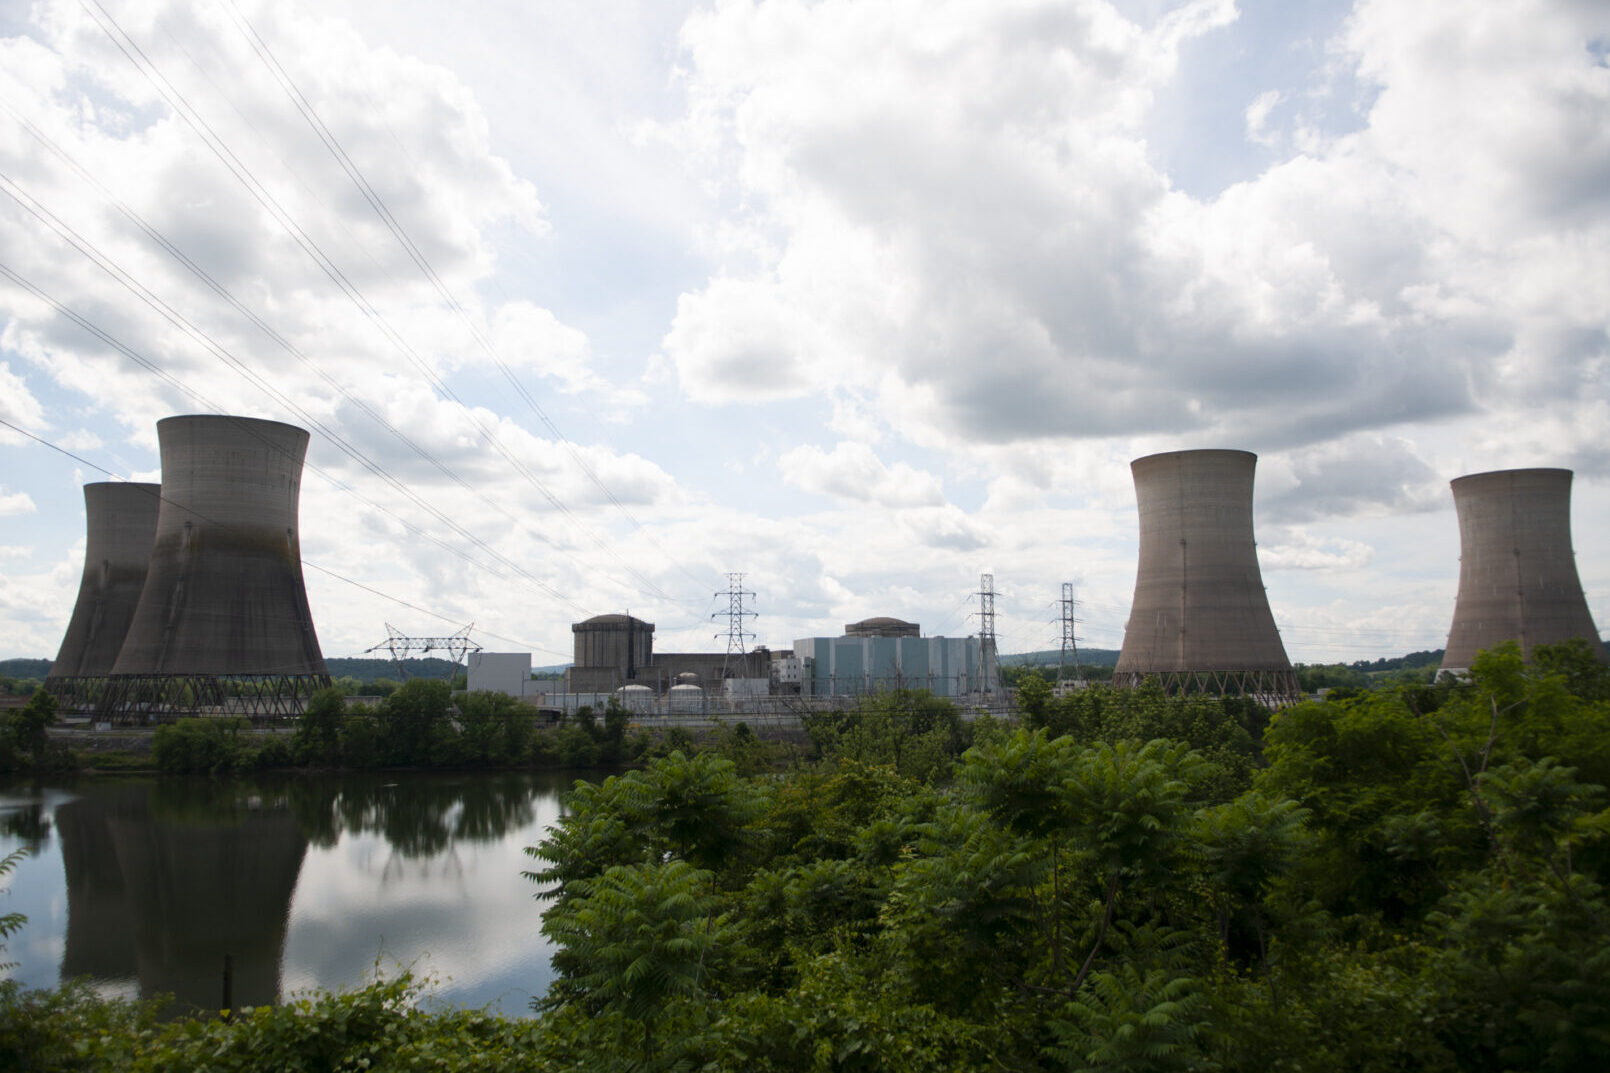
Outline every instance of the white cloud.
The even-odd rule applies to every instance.
[[[802,445],[786,452],[777,461],[778,468],[786,482],[807,492],[831,496],[842,501],[874,504],[890,508],[943,506],[945,501],[940,481],[931,474],[920,471],[903,462],[887,465],[866,445],[842,440],[828,453],[813,445]]]
[[[1273,109],[1284,100],[1284,94],[1277,90],[1270,90],[1259,94],[1248,106],[1245,112],[1245,127],[1248,140],[1260,145],[1273,146],[1276,140],[1274,135],[1268,128],[1268,122]]]
[[[26,492],[5,493],[4,486],[0,486],[0,516],[8,515],[31,514],[36,512],[37,508],[31,497]]]
[[[695,397],[730,402],[857,390],[906,438],[949,444],[1158,433],[1271,445],[1317,443],[1348,432],[1507,407],[1519,391],[1572,405],[1561,386],[1603,360],[1610,284],[1603,202],[1610,72],[1585,47],[1606,29],[1591,8],[1486,8],[1473,20],[1458,6],[1363,4],[1348,24],[1342,52],[1375,91],[1363,130],[1331,138],[1206,202],[1178,192],[1149,159],[1140,131],[1153,90],[1177,74],[1180,45],[1225,24],[1233,8],[1193,4],[1145,30],[1094,3],[903,5],[728,4],[694,17],[685,28],[693,136],[725,147],[752,230],[778,236],[777,254],[745,277],[724,273],[682,299],[665,349]],[[1272,89],[1247,112],[1255,134],[1281,96]]]

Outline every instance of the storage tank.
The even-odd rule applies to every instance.
[[[1251,695],[1273,706],[1294,702],[1301,694],[1267,601],[1257,557],[1252,514],[1256,454],[1234,450],[1195,450],[1150,455],[1131,462],[1139,515],[1139,553],[1135,593],[1113,682],[1132,686],[1154,675],[1166,691]]]
[[[154,538],[160,501],[160,485],[139,483],[104,482],[85,485],[86,531],[85,563],[78,596],[61,645],[44,685],[66,709],[92,703],[116,661],[141,595]]]
[[[653,690],[647,686],[636,684],[631,684],[620,688],[615,691],[615,697],[626,710],[635,714],[646,714],[652,710],[653,700]]]
[[[671,714],[702,714],[704,710],[704,691],[700,686],[689,684],[680,684],[672,687],[668,692],[668,706]]]
[[[127,716],[215,708],[250,714],[298,714],[306,697],[330,681],[314,629],[303,581],[298,533],[300,481],[308,432],[280,422],[229,416],[189,415],[167,418],[157,423],[162,465],[162,498],[145,582],[100,709]]]
[[[1455,673],[1467,672],[1476,652],[1513,639],[1529,661],[1533,647],[1579,637],[1589,642],[1600,660],[1606,659],[1605,647],[1592,620],[1576,567],[1570,532],[1570,497],[1573,474],[1568,469],[1538,468],[1486,472],[1459,477],[1451,482],[1460,528],[1461,554],[1458,596],[1441,669]]]

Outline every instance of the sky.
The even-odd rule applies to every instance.
[[[1135,581],[1137,522],[1129,461],[1159,451],[1230,447],[1258,453],[1255,522],[1265,589],[1293,662],[1351,661],[1442,647],[1455,600],[1460,549],[1449,480],[1489,469],[1556,465],[1574,470],[1573,540],[1591,613],[1610,622],[1610,11],[1600,0],[1281,2],[1277,0],[777,0],[416,3],[412,0],[0,0],[0,658],[55,656],[84,568],[84,482],[159,479],[155,421],[177,413],[229,413],[286,421],[313,430],[301,493],[301,544],[310,603],[325,656],[360,655],[388,632],[438,637],[468,626],[487,651],[531,651],[537,666],[569,660],[572,622],[621,610],[655,623],[658,651],[725,649],[732,574],[741,574],[749,642],[780,648],[872,615],[896,615],[946,637],[977,633],[981,574],[993,574],[1000,651],[1058,648],[1062,583],[1074,584],[1080,644],[1118,649]]]

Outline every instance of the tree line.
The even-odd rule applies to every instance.
[[[1610,1036],[1610,673],[1581,643],[1537,650],[1531,665],[1510,645],[1481,655],[1468,679],[1361,692],[1270,713],[1245,700],[1097,687],[1062,696],[1025,678],[1021,725],[965,717],[945,701],[917,692],[890,693],[809,726],[814,755],[783,771],[765,771],[737,734],[710,751],[674,750],[624,774],[576,785],[550,838],[527,852],[557,977],[530,1020],[420,1011],[408,978],[222,1021],[159,1025],[144,1005],[91,1002],[81,994],[0,992],[0,1030],[54,1040],[69,1069],[405,1068],[587,1070],[1552,1070],[1605,1069]]]

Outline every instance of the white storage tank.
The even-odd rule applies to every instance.
[[[614,695],[618,702],[627,710],[635,714],[645,714],[652,711],[653,701],[653,692],[650,687],[639,684],[628,684],[617,689]]]
[[[704,710],[704,690],[696,685],[684,683],[672,687],[668,692],[670,711],[674,714],[702,714]]]

